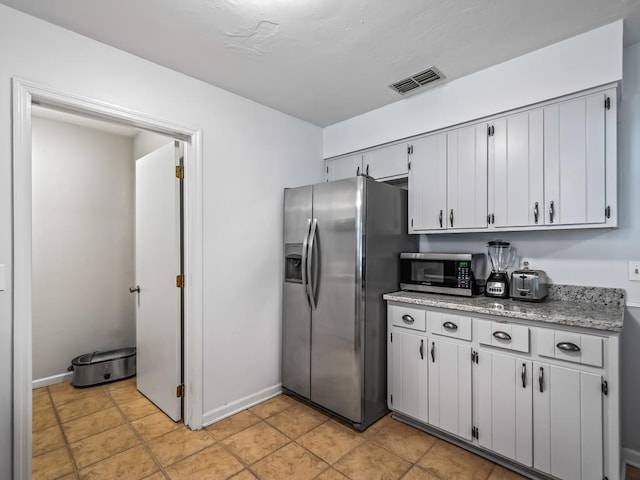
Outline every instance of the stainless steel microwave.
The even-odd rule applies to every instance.
[[[484,293],[486,258],[484,254],[460,253],[456,254],[442,253],[400,253],[400,288],[406,290],[467,296]]]

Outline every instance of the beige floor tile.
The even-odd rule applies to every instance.
[[[108,393],[115,402],[119,404],[123,403],[127,403],[141,398],[145,398],[143,394],[138,391],[135,384],[129,383],[119,388],[111,390],[108,390]]]
[[[413,466],[409,472],[401,479],[404,480],[441,480],[436,476],[423,470],[416,466]]]
[[[244,470],[239,473],[233,476],[230,480],[257,480],[255,476],[249,471],[248,470]]]
[[[204,430],[192,431],[183,426],[182,427],[152,440],[147,444],[160,463],[164,466],[170,465],[182,459],[214,444],[215,442]]]
[[[52,405],[43,406],[33,409],[32,414],[32,431],[35,432],[49,428],[58,424],[58,420],[55,413],[54,409]]]
[[[367,442],[362,445],[354,449],[333,465],[338,470],[353,480],[395,480],[400,478],[411,467],[410,463],[396,455],[371,442]]]
[[[131,422],[134,427],[143,438],[144,441],[148,441],[184,426],[181,422],[175,422],[162,412],[156,411],[157,412],[150,415]]]
[[[413,463],[420,459],[433,445],[436,441],[435,437],[400,422],[392,421],[370,439],[387,449]]]
[[[233,453],[249,464],[252,464],[280,448],[290,441],[287,437],[266,423],[261,422],[227,438],[221,442],[229,447]]]
[[[634,467],[627,464],[626,469],[626,480],[640,480],[640,469]]]
[[[145,397],[142,397],[127,403],[118,404],[121,410],[130,421],[136,420],[158,412],[159,410],[152,402]]]
[[[166,471],[170,479],[175,480],[221,480],[226,479],[243,470],[244,466],[220,444],[217,444],[200,451],[168,467]]]
[[[499,465],[495,465],[489,476],[489,480],[525,480],[526,477],[520,475]]]
[[[329,420],[329,417],[310,407],[299,403],[297,403],[285,410],[268,418],[266,421],[291,438],[295,439]]]
[[[111,408],[113,404],[103,391],[90,396],[85,397],[75,400],[71,400],[59,406],[56,405],[56,409],[62,423],[64,423],[74,419],[82,417],[93,413]]]
[[[387,414],[387,415],[378,420],[377,422],[370,426],[363,432],[360,434],[366,438],[370,438],[380,431],[382,429],[388,425],[394,423],[398,423],[398,421],[393,419],[391,414]]]
[[[34,411],[39,407],[48,406],[46,405],[51,405],[51,401],[47,386],[32,390],[32,407]]]
[[[72,454],[80,470],[85,467],[116,454],[126,450],[140,443],[137,437],[130,427],[125,424],[107,431],[103,432],[73,443],[70,445]]]
[[[65,446],[61,448],[32,458],[32,480],[48,480],[57,479],[65,475],[73,472],[73,468],[71,460]]]
[[[241,431],[260,422],[261,418],[255,415],[248,410],[244,410],[234,415],[224,419],[207,427],[206,429],[216,440],[221,440]]]
[[[86,398],[96,395],[101,395],[105,393],[101,386],[77,388],[72,385],[71,382],[65,382],[52,385],[48,387],[55,406],[58,407],[68,402]]]
[[[331,465],[365,440],[362,436],[345,426],[338,423],[331,419],[297,439],[297,442]]]
[[[49,451],[64,447],[65,443],[64,438],[60,429],[59,425],[56,424],[48,428],[33,432],[32,441],[32,451],[34,456],[40,455]]]
[[[418,463],[418,466],[438,477],[445,480],[483,480],[487,478],[493,467],[492,463],[476,455],[439,439]]]
[[[110,392],[118,389],[132,385],[136,386],[137,382],[137,378],[138,377],[134,376],[127,379],[117,381],[105,384],[104,388]]]
[[[326,470],[315,479],[317,480],[348,480],[348,478],[341,473],[331,467],[332,468],[330,468]]]
[[[73,473],[65,475],[63,477],[59,477],[58,479],[55,480],[76,480],[77,478],[75,474]]]
[[[161,472],[157,472],[143,479],[144,480],[167,480],[167,477]]]
[[[266,401],[252,407],[249,410],[256,415],[264,419],[272,416],[293,405],[296,401],[289,397],[281,394]]]
[[[80,475],[81,480],[113,480],[117,479],[138,480],[142,479],[153,473],[158,471],[159,467],[147,452],[144,446],[140,445],[110,457],[81,470]]]
[[[326,463],[300,446],[294,443],[289,444],[269,455],[253,465],[252,469],[258,476],[262,480],[311,480],[328,467]]]
[[[68,442],[73,443],[80,440],[111,429],[123,424],[125,420],[116,407],[112,407],[62,424]]]

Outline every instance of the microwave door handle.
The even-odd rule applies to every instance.
[[[308,245],[308,253],[309,257],[307,263],[307,281],[309,296],[311,307],[314,311],[316,309],[317,301],[315,297],[316,289],[315,280],[313,275],[313,271],[317,271],[317,266],[314,265],[314,247],[317,231],[318,221],[314,218],[311,226]]]
[[[308,217],[307,223],[302,249],[302,261],[301,265],[302,275],[302,283],[307,301],[311,307],[311,303],[309,285],[307,272],[308,260],[308,251],[309,239],[312,221]]]

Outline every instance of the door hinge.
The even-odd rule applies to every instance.
[[[184,177],[184,167],[181,165],[179,165],[175,167],[175,174],[176,178],[181,179],[185,178]]]
[[[490,136],[494,136],[495,132],[495,127],[493,125],[489,125],[487,128],[487,135]]]
[[[610,97],[607,96],[605,99],[604,105],[606,110],[610,110],[611,108],[611,101]]]
[[[184,275],[182,274],[180,274],[176,276],[176,287],[179,288],[184,288]]]
[[[185,385],[181,384],[176,387],[176,397],[179,398],[183,398],[184,396],[184,386]]]
[[[611,210],[610,206],[607,206],[605,209],[605,216],[608,220],[610,218]]]
[[[602,385],[602,393],[606,396],[608,396],[608,382],[605,380],[603,380]]]

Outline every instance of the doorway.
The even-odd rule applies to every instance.
[[[184,319],[185,323],[184,354],[184,423],[192,429],[202,428],[202,239],[201,132],[195,129],[179,126],[165,120],[157,119],[123,108],[53,90],[30,82],[13,79],[13,125],[14,261],[13,281],[14,293],[13,343],[14,347],[14,379],[13,383],[14,409],[13,425],[14,439],[14,478],[28,478],[31,472],[32,382],[32,276],[31,272],[32,240],[32,222],[31,107],[35,104],[121,124],[170,136],[184,142],[185,177],[184,182],[184,237],[185,243],[184,282]]]

